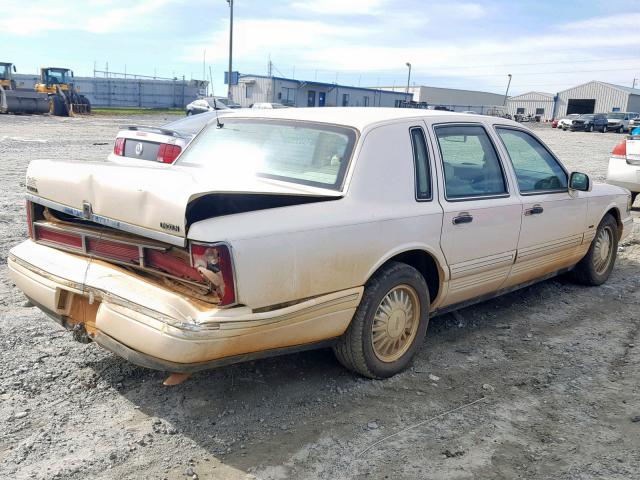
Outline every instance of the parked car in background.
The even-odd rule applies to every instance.
[[[278,109],[291,108],[280,103],[264,102],[259,102],[251,105],[250,108],[255,109]]]
[[[607,177],[607,182],[627,189],[632,193],[632,205],[640,193],[640,135],[631,135],[615,147],[611,154],[608,166]]]
[[[558,120],[558,122],[557,127],[562,129],[563,130],[568,130],[571,125],[571,121],[579,117],[581,115],[579,114],[570,114]]]
[[[232,109],[238,109],[243,107],[238,103],[223,97],[216,97],[217,101],[221,103]]]
[[[625,132],[629,130],[630,121],[634,119],[638,118],[639,114],[635,112],[611,112],[606,115],[607,117],[608,123],[605,131],[615,131],[619,133]]]
[[[593,121],[593,130],[598,131],[604,133],[608,131],[609,120],[608,119],[607,114],[601,113],[597,113],[599,114],[594,114]]]
[[[161,127],[155,127],[136,125],[127,125],[121,126],[114,143],[113,151],[109,156],[109,160],[116,163],[141,164],[151,161],[169,164],[174,162],[177,157],[199,131],[209,122],[233,113],[231,109],[208,112],[199,115],[187,117],[167,124]]]
[[[595,114],[585,114],[572,119],[568,127],[569,130],[574,131],[583,131],[590,132],[594,130],[594,122]],[[564,125],[562,129],[565,129]]]
[[[469,305],[572,269],[575,280],[592,286],[604,283],[615,265],[618,241],[630,234],[629,191],[612,185],[594,184],[585,173],[569,173],[555,155],[529,129],[511,121],[484,116],[425,110],[378,108],[314,108],[250,111],[224,117],[223,127],[209,122],[172,165],[124,166],[106,162],[32,160],[26,172],[28,239],[8,252],[11,280],[44,312],[73,332],[75,339],[94,342],[138,365],[173,372],[187,372],[299,350],[331,345],[342,365],[372,379],[389,377],[405,369],[421,347],[430,316]]]
[[[185,107],[185,111],[187,116],[208,112],[216,110],[225,110],[230,108],[226,104],[219,99],[215,97],[205,97],[207,98],[198,99],[190,103]]]

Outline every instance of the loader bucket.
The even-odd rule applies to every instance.
[[[43,114],[49,112],[49,102],[47,94],[40,93],[27,90],[7,90],[0,87],[0,113],[13,113],[36,114]]]

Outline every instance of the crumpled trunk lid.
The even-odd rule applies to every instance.
[[[342,196],[341,192],[270,180],[257,177],[231,178],[216,174],[216,169],[196,168],[157,164],[146,166],[117,165],[108,163],[68,161],[35,160],[30,163],[27,172],[27,189],[30,200],[71,215],[84,218],[100,224],[181,246],[185,246],[188,227],[186,211],[191,201],[209,194],[297,196],[301,198],[337,198]]]

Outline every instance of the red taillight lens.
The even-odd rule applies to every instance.
[[[34,237],[33,226],[33,206],[32,202],[28,201],[26,203],[27,229],[29,238],[33,239]]]
[[[35,240],[48,242],[80,250],[82,249],[82,238],[80,235],[43,228],[35,228]]]
[[[178,156],[181,152],[181,147],[177,145],[165,144],[161,144],[158,151],[157,160],[158,162],[167,163],[173,163]]]
[[[200,273],[205,280],[209,283],[220,299],[220,306],[226,306],[236,303],[236,296],[232,261],[229,247],[223,244],[207,245],[191,243],[191,258],[192,264]]]
[[[125,138],[119,137],[117,137],[114,146],[114,154],[120,156],[124,156],[125,142]]]
[[[86,252],[89,254],[93,254],[102,257],[110,258],[124,262],[137,264],[139,262],[140,254],[139,248],[135,245],[126,244],[98,238],[86,238]]]
[[[613,149],[611,156],[615,158],[624,159],[626,159],[626,140],[624,140]]]

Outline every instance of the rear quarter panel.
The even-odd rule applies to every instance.
[[[386,260],[403,251],[421,249],[431,253],[442,266],[444,261],[439,245],[442,222],[442,211],[437,201],[417,202],[415,198],[414,164],[409,132],[410,126],[421,126],[419,122],[404,122],[376,127],[362,134],[353,159],[348,190],[343,198],[323,202],[258,211],[204,220],[191,226],[188,238],[199,241],[228,241],[233,251],[239,302],[254,308],[289,302],[363,285]]]

